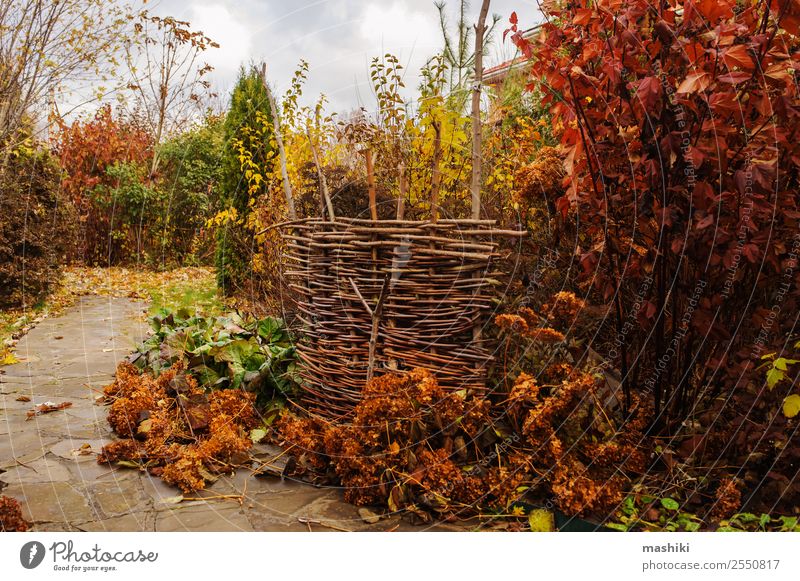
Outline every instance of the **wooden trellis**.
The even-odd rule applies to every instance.
[[[287,276],[305,331],[297,350],[303,363],[303,405],[309,412],[332,418],[345,417],[359,400],[363,385],[374,374],[421,367],[433,370],[441,384],[449,389],[478,391],[486,390],[486,367],[492,356],[479,335],[492,311],[498,236],[521,235],[517,231],[497,230],[490,220],[451,220],[425,221],[351,219],[338,217],[331,221],[318,218],[296,221],[283,234],[289,247]]]

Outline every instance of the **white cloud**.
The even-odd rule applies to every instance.
[[[372,108],[374,103],[369,77],[369,65],[372,58],[389,52],[397,56],[405,68],[406,98],[415,96],[419,70],[428,58],[441,49],[442,41],[437,12],[432,0],[196,0],[149,0],[146,6],[152,12],[162,16],[171,15],[190,22],[192,30],[201,30],[222,46],[205,52],[203,59],[216,68],[208,77],[224,100],[235,82],[240,65],[264,61],[268,64],[270,81],[280,93],[287,88],[300,58],[307,60],[310,68],[303,99],[304,104],[313,103],[321,92],[330,98],[329,111],[348,111],[360,105]],[[507,41],[503,47],[498,45],[512,9],[516,10],[523,27],[540,20],[536,0],[492,0],[490,11],[499,14],[502,19],[495,37],[495,48],[489,52],[486,67],[511,57],[514,50]],[[448,17],[452,26],[457,16],[459,0],[446,0]],[[474,20],[480,5],[479,0],[472,0],[469,17]]]
[[[204,60],[216,68],[216,75],[227,78],[235,75],[241,63],[247,62],[252,53],[251,33],[245,22],[244,15],[238,16],[227,7],[221,4],[193,4],[189,18],[193,30],[198,30],[202,32],[220,45],[219,49],[210,49],[203,56]]]
[[[374,50],[383,50],[391,52],[407,51],[418,49],[427,54],[436,49],[441,43],[441,35],[437,25],[435,10],[429,9],[424,13],[412,10],[407,4],[397,1],[390,3],[370,3],[363,12],[363,18],[360,23],[359,30],[365,47]]]

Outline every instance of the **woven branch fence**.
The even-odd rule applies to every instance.
[[[360,399],[363,386],[375,374],[421,367],[434,371],[441,385],[450,390],[486,391],[486,373],[491,354],[480,334],[492,311],[496,281],[497,238],[505,236],[522,236],[522,232],[496,229],[494,220],[441,220],[434,222],[399,220],[369,220],[338,217],[332,221],[316,218],[295,221],[281,231],[288,245],[288,267],[285,273],[305,329],[297,349],[303,365],[302,405],[308,412],[332,419],[346,418]]]

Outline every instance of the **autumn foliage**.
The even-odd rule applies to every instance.
[[[114,235],[115,228],[120,228],[119,217],[116,224],[113,209],[108,206],[114,201],[96,199],[94,195],[101,188],[111,189],[118,184],[118,180],[106,170],[117,164],[128,164],[144,167],[152,157],[152,137],[135,119],[128,119],[113,115],[111,105],[99,109],[92,118],[76,121],[70,125],[61,122],[56,137],[55,149],[63,171],[61,186],[78,212],[81,229],[81,241],[72,258],[90,264],[107,264],[119,262],[126,250],[124,237]],[[124,208],[118,208],[119,215],[123,212]]]
[[[548,19],[537,38],[527,41],[512,18],[511,36],[526,55],[533,58],[531,87],[540,90],[551,114],[564,162],[563,194],[556,202],[560,220],[575,225],[577,261],[596,301],[609,309],[595,348],[620,372],[627,407],[638,395],[653,400],[653,428],[679,434],[699,409],[707,410],[698,420],[704,435],[691,432],[679,443],[683,458],[734,456],[752,487],[760,486],[762,476],[776,465],[787,467],[788,481],[771,489],[774,501],[797,499],[800,489],[790,473],[799,452],[794,432],[778,411],[791,386],[771,390],[756,367],[764,353],[783,350],[786,340],[794,336],[800,276],[796,260],[800,249],[798,168],[800,164],[797,72],[800,61],[800,4],[795,0],[749,1],[716,0],[664,2],[601,0],[593,4],[549,2],[544,6]],[[760,456],[747,456],[766,432],[784,443]]]

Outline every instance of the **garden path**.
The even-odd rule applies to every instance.
[[[205,491],[182,498],[179,490],[138,470],[97,465],[96,457],[104,444],[115,438],[106,420],[107,408],[95,403],[104,386],[112,381],[117,364],[143,339],[148,328],[143,315],[146,303],[123,298],[85,296],[61,316],[45,320],[21,339],[16,349],[19,363],[0,368],[0,488],[3,494],[17,499],[35,531],[229,531],[423,530],[432,528],[414,526],[397,517],[381,518],[343,502],[340,490],[320,488],[274,477],[257,478],[242,468],[235,474],[222,477]],[[71,407],[28,419],[28,412],[44,402],[71,402]],[[255,456],[267,461],[280,451],[260,444],[254,451]],[[457,527],[438,523],[435,530],[453,530]]]

